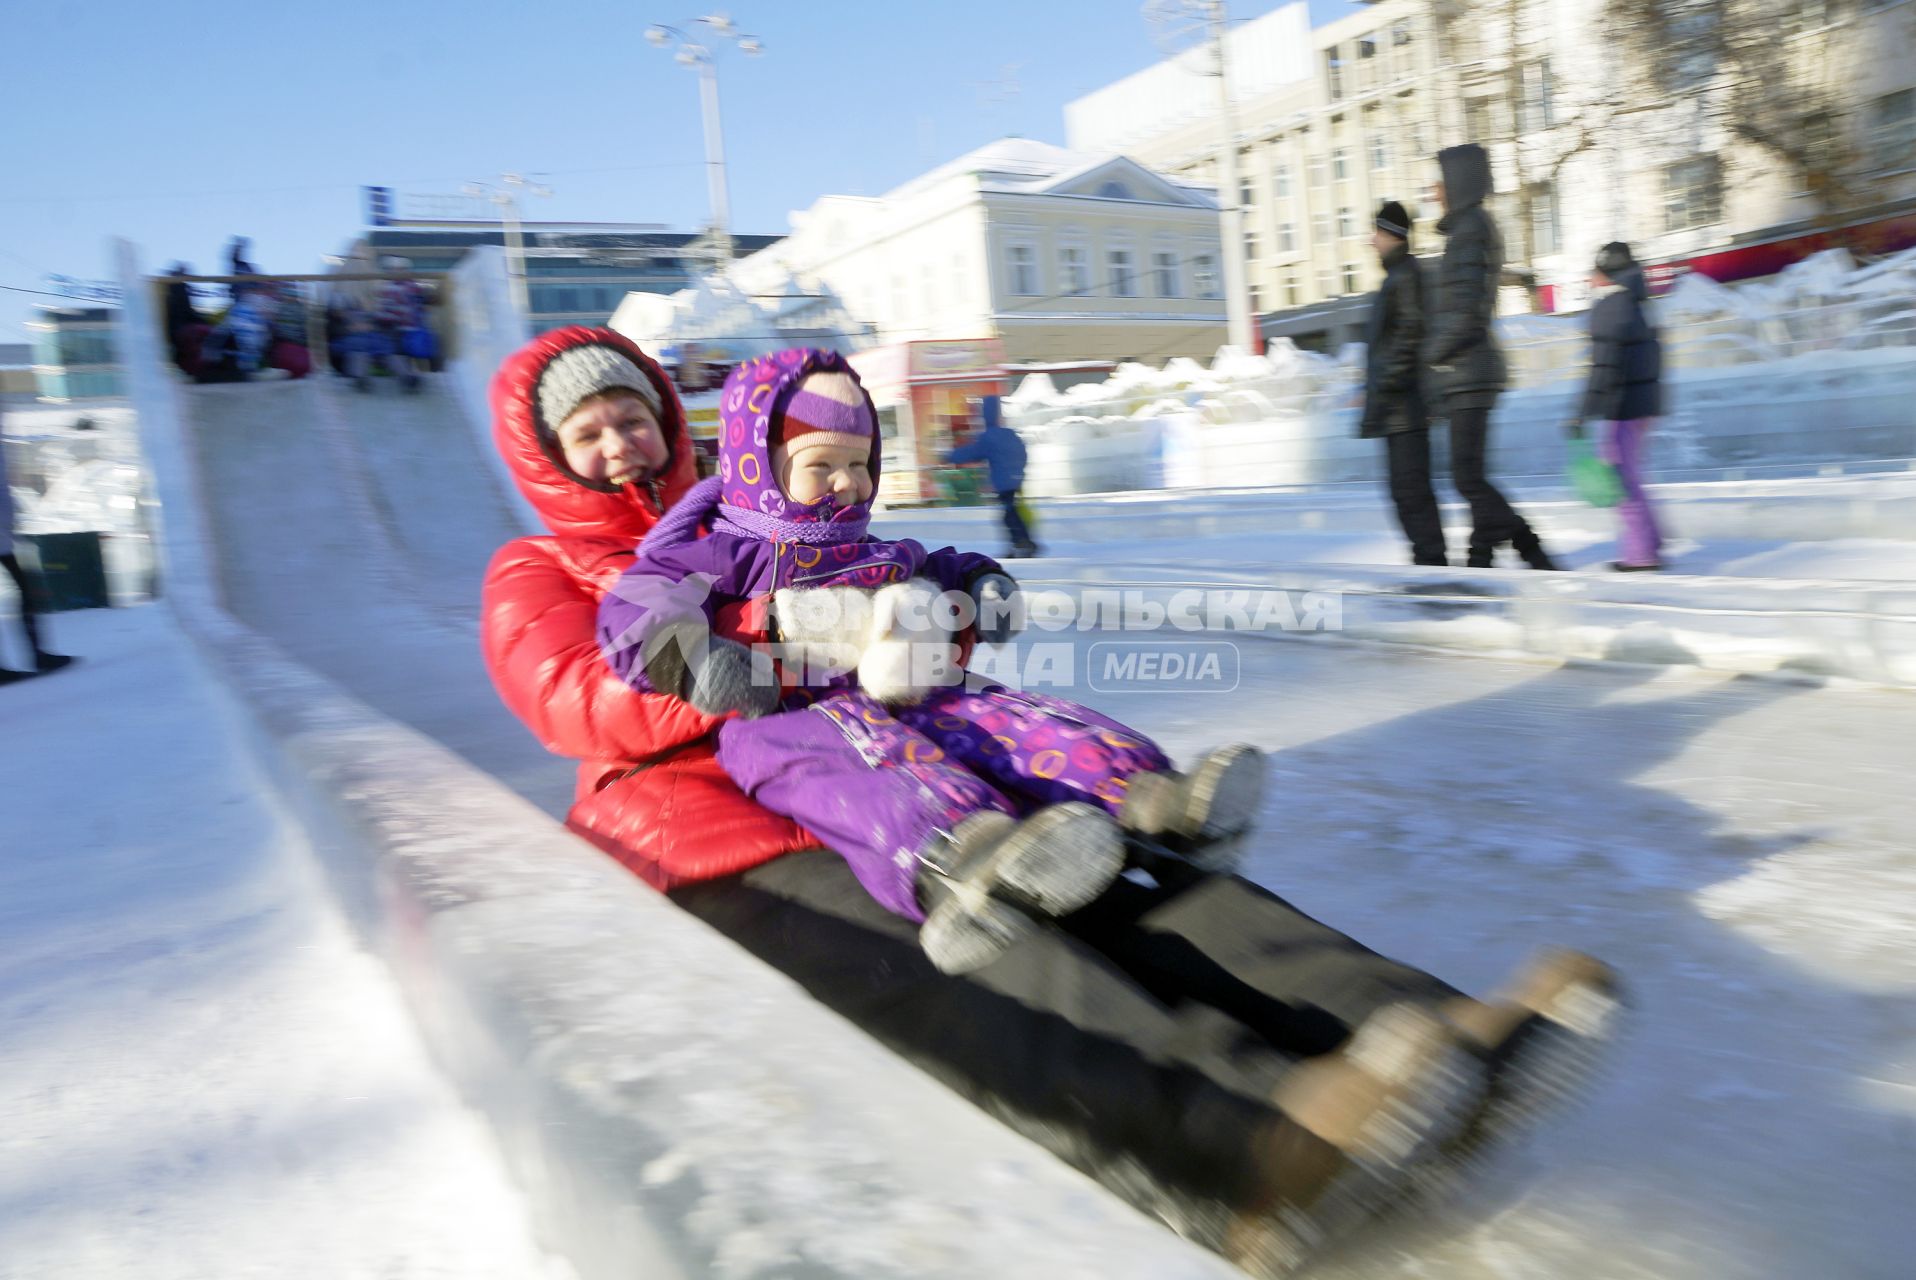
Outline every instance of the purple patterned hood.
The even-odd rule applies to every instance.
[[[770,429],[806,376],[816,372],[841,372],[859,379],[847,360],[835,352],[795,347],[740,364],[727,376],[721,396],[719,469],[721,516],[729,514],[724,508],[765,518],[739,521],[769,536],[805,543],[838,543],[863,534],[872,514],[870,501],[841,508],[829,497],[812,504],[800,504],[787,497],[780,488],[771,463]],[[882,441],[874,430],[869,466],[875,491],[880,472]],[[826,525],[830,528],[811,531],[799,526]],[[878,415],[865,396],[875,424]]]

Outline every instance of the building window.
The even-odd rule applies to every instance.
[[[1113,297],[1130,298],[1136,296],[1136,284],[1133,258],[1130,251],[1115,249],[1107,252],[1107,267]]]
[[[1358,292],[1358,268],[1356,264],[1351,262],[1346,262],[1342,269],[1342,276],[1343,292],[1348,295]]]
[[[1278,228],[1277,245],[1279,252],[1286,255],[1294,253],[1296,249],[1295,227],[1293,223],[1287,221],[1279,224]]]
[[[1239,206],[1241,210],[1249,211],[1253,208],[1254,200],[1253,182],[1249,175],[1240,177],[1239,196]]]
[[[1870,149],[1873,168],[1898,170],[1916,167],[1916,89],[1904,89],[1875,99],[1870,112]]]
[[[1284,290],[1286,305],[1292,307],[1299,305],[1300,301],[1300,291],[1297,276],[1293,273],[1287,273],[1284,278]]]
[[[1273,175],[1273,192],[1275,199],[1281,201],[1290,199],[1291,193],[1291,177],[1289,167],[1280,163],[1275,169]]]
[[[1519,135],[1551,128],[1555,124],[1550,63],[1547,58],[1526,64],[1522,69],[1522,94],[1516,105],[1516,128]]]
[[[1035,251],[1030,245],[1014,244],[1007,247],[1007,253],[1011,276],[1011,287],[1013,294],[1021,296],[1037,296],[1041,291],[1039,286]]]
[[[1339,208],[1337,218],[1337,229],[1339,238],[1350,238],[1356,234],[1354,214],[1351,208],[1347,206]]]
[[[1193,269],[1194,289],[1198,297],[1204,299],[1217,299],[1220,295],[1219,280],[1215,256],[1208,254],[1200,254],[1193,258]]]
[[[1341,182],[1348,180],[1347,149],[1337,148],[1332,153],[1332,166],[1334,181]]]
[[[1312,242],[1314,246],[1321,245],[1331,240],[1331,227],[1330,214],[1326,211],[1319,211],[1313,214],[1312,223]]]
[[[1335,99],[1343,97],[1342,77],[1343,61],[1340,50],[1336,45],[1324,51],[1323,56],[1330,96]]]
[[[1391,28],[1392,45],[1396,47],[1406,47],[1412,43],[1412,30],[1408,21],[1400,21]]]
[[[1559,212],[1553,185],[1548,183],[1534,185],[1530,190],[1531,210],[1531,252],[1533,256],[1549,256],[1561,252]]]
[[[1370,166],[1373,171],[1380,171],[1387,168],[1389,162],[1386,136],[1379,130],[1372,133],[1369,141]]]
[[[1153,254],[1153,272],[1157,298],[1169,299],[1181,297],[1177,259],[1175,253],[1160,251]]]
[[[1097,190],[1096,194],[1098,198],[1129,201],[1135,198],[1129,187],[1122,182],[1113,180],[1101,184]]]
[[[1466,102],[1465,113],[1467,140],[1482,145],[1488,145],[1494,138],[1494,121],[1491,98],[1475,98]]]
[[[1083,296],[1091,292],[1090,272],[1087,250],[1082,246],[1069,245],[1060,247],[1059,254],[1060,274],[1064,291],[1069,296]]]
[[[1244,234],[1243,241],[1246,260],[1253,262],[1259,259],[1259,246],[1256,233],[1252,231]]]
[[[1665,232],[1675,232],[1717,223],[1721,220],[1721,188],[1719,163],[1714,156],[1704,156],[1669,166],[1664,171]]]
[[[1316,286],[1319,299],[1326,299],[1336,295],[1334,271],[1327,267],[1320,267],[1316,273]]]
[[[1248,308],[1254,316],[1262,311],[1260,291],[1255,284],[1248,287]]]
[[[1374,36],[1365,36],[1358,41],[1358,56],[1360,60],[1369,60],[1376,56],[1378,45]]]

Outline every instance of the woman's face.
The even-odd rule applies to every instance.
[[[665,464],[669,453],[661,426],[652,410],[635,395],[617,395],[587,402],[566,418],[556,432],[565,462],[576,475],[589,481],[620,486],[650,480]]]

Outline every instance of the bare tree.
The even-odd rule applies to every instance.
[[[1622,56],[1618,60],[1630,96],[1676,117],[1716,129],[1743,145],[1723,157],[1716,179],[1720,191],[1732,166],[1783,166],[1815,204],[1817,225],[1835,229],[1886,194],[1866,148],[1856,145],[1864,105],[1853,92],[1868,44],[1859,0],[1605,0],[1605,28]],[[1910,21],[1910,14],[1870,16],[1867,21]]]

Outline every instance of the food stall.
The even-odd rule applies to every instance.
[[[937,503],[946,497],[938,481],[943,456],[953,445],[953,422],[966,422],[975,415],[975,401],[986,395],[1004,395],[1006,388],[1002,343],[996,338],[914,341],[857,352],[849,357],[878,409],[883,440],[883,461],[878,500],[888,506]]]

